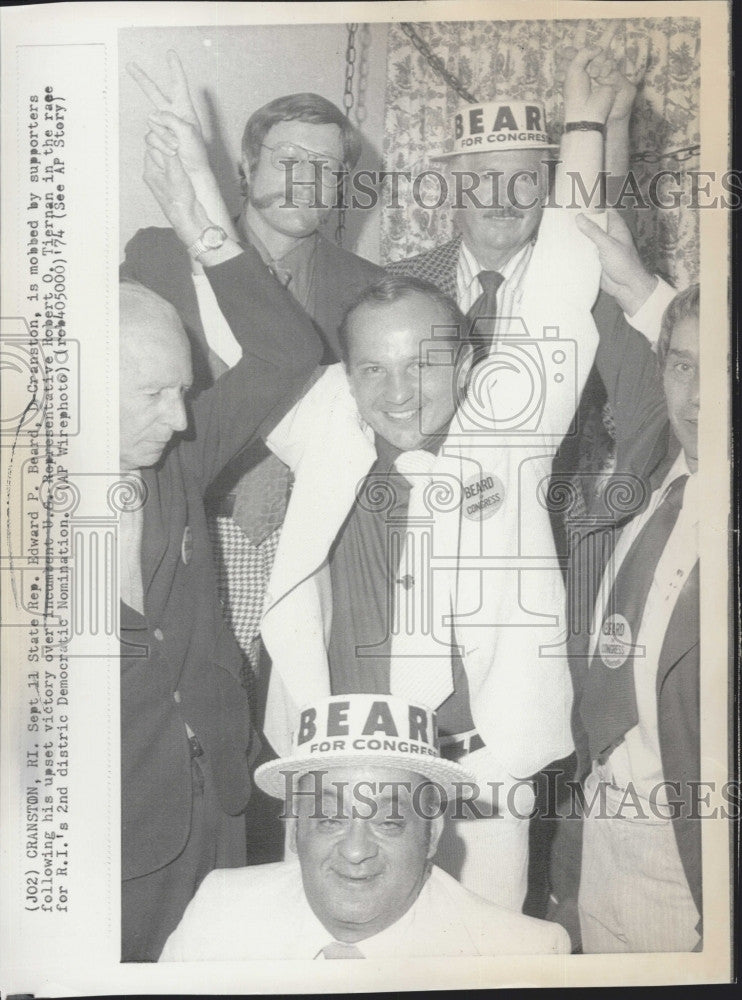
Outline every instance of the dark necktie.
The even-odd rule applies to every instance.
[[[470,335],[474,336],[476,361],[488,354],[491,348],[494,329],[494,322],[497,315],[497,292],[504,280],[503,276],[497,271],[482,270],[478,273],[478,278],[483,289],[482,293],[475,301],[467,313]],[[474,322],[479,318],[480,323]]]
[[[603,762],[638,720],[634,674],[634,652],[648,595],[659,561],[678,518],[688,475],[683,475],[671,483],[659,505],[632,543],[620,567],[606,604],[601,629],[588,673],[579,710],[588,735],[591,759]]]
[[[357,946],[350,944],[334,941],[320,950],[326,959],[362,959],[366,958]]]

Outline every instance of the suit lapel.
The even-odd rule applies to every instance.
[[[657,678],[657,690],[658,696],[664,682],[671,670],[687,652],[699,643],[699,563],[697,559],[678,597],[666,631],[659,662]]]

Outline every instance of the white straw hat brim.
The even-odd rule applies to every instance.
[[[495,146],[484,149],[480,148],[438,153],[430,155],[429,159],[433,161],[446,160],[457,156],[482,154],[496,152],[521,152],[527,150],[539,151],[554,150],[559,150],[559,144],[539,144],[535,143],[531,144],[524,143],[511,145]]]
[[[283,799],[287,791],[293,791],[295,779],[312,771],[323,772],[334,767],[386,767],[415,773],[440,784],[450,791],[456,792],[455,783],[477,784],[475,777],[456,762],[433,756],[419,755],[407,757],[399,753],[371,752],[367,750],[330,752],[312,757],[302,756],[290,756],[265,763],[257,769],[254,776],[257,786],[271,796]]]

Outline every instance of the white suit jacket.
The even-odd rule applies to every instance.
[[[448,639],[452,622],[467,674],[472,717],[487,747],[468,756],[467,765],[481,781],[511,781],[534,773],[573,749],[570,725],[572,690],[565,650],[565,592],[557,561],[545,496],[553,456],[568,429],[596,352],[598,336],[590,311],[597,294],[600,268],[595,247],[575,228],[573,211],[547,208],[514,314],[498,319],[497,348],[476,370],[435,462],[427,506],[416,489],[411,494],[407,521],[429,531],[431,629],[401,629],[392,639],[391,693],[411,694],[399,686],[409,657],[450,662]],[[376,459],[373,433],[360,418],[341,364],[330,367],[267,439],[271,449],[294,470],[295,480],[267,592],[262,634],[273,664],[266,714],[266,735],[280,756],[288,753],[299,710],[314,699],[331,694],[327,650],[333,612],[328,553],[355,500],[357,488]],[[486,502],[480,515],[476,503]]]
[[[264,959],[325,959],[319,952],[334,939],[312,911],[304,893],[299,862],[294,858],[288,861],[239,869],[215,870],[207,876],[163,950],[160,961],[234,961]],[[357,945],[367,959],[437,956],[449,957],[515,954],[561,954],[570,952],[569,939],[562,926],[504,909],[473,894],[435,866],[411,908],[394,924]]]

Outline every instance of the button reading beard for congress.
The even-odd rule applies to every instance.
[[[602,661],[607,668],[616,669],[624,664],[633,650],[632,633],[630,624],[622,614],[613,614],[606,617],[603,623],[598,642],[598,652]]]
[[[505,496],[504,486],[499,478],[483,470],[465,481],[463,492],[463,506],[465,515],[469,520],[488,519],[495,514],[503,504]]]

